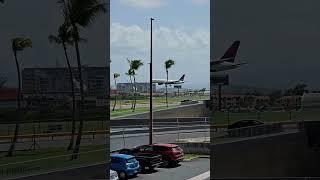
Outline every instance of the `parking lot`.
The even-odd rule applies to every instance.
[[[210,166],[210,159],[208,158],[200,158],[196,159],[194,159],[194,160],[181,162],[179,166],[167,168],[157,168],[152,172],[140,173],[135,177],[130,178],[130,179],[135,180],[165,180],[163,179],[170,180],[196,180],[194,179],[203,180],[209,180],[210,178],[210,172],[209,174]]]

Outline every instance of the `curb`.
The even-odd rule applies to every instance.
[[[183,161],[185,162],[189,162],[196,159],[203,158],[210,158],[210,155],[195,155],[195,156],[188,159],[184,159]]]

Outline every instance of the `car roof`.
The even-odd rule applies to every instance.
[[[125,154],[112,154],[111,157],[115,157],[127,159],[134,158],[134,156]]]
[[[168,144],[160,143],[158,144],[153,144],[153,146],[157,146],[168,147],[176,147],[179,145],[173,144]]]

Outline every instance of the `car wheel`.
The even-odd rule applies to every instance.
[[[119,173],[119,179],[126,179],[127,177],[126,173],[122,171],[122,172]]]
[[[141,172],[145,172],[146,171],[146,167],[145,166],[141,166]]]
[[[162,164],[164,167],[168,167],[169,165],[169,161],[165,159],[164,159]]]

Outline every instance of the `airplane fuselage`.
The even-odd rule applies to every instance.
[[[152,80],[152,83],[157,83],[158,85],[167,84],[183,84],[184,82],[185,81],[170,80],[167,81],[166,79],[156,79]]]

